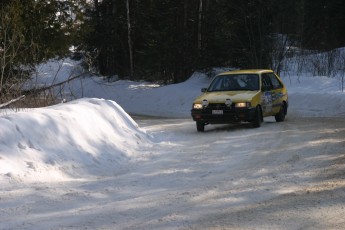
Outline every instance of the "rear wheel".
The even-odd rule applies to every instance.
[[[275,118],[276,122],[283,122],[285,119],[286,114],[285,109],[285,105],[282,105],[280,108],[279,112],[277,112],[279,113],[275,115]]]
[[[260,106],[257,106],[255,111],[255,115],[254,119],[252,123],[254,128],[256,128],[260,127],[263,120],[262,112]]]
[[[196,122],[197,131],[200,132],[204,132],[205,126],[206,125],[202,122]]]

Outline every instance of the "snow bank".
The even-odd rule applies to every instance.
[[[57,92],[63,91],[62,99],[69,101],[84,97],[93,98],[102,98],[115,101],[128,113],[134,115],[143,115],[163,117],[190,117],[190,110],[194,99],[201,93],[200,89],[208,86],[211,79],[205,73],[195,72],[187,81],[177,84],[163,85],[147,82],[138,82],[122,80],[111,82],[96,76],[76,79],[63,86],[63,88],[56,88]],[[309,74],[297,74],[291,65],[289,71],[282,72],[281,76],[288,89],[290,106],[289,107],[288,116],[317,117],[332,117],[343,116],[345,113],[345,96],[340,87],[341,76],[332,77],[320,76],[312,76]],[[69,59],[66,59],[58,62],[54,61],[48,62],[39,66],[38,71],[40,74],[33,76],[31,84],[40,84],[45,85],[54,82],[60,82],[80,72],[78,63]],[[214,68],[213,75],[223,71],[230,70],[225,68]]]
[[[76,98],[88,97],[89,98],[103,98],[116,101],[127,113],[135,115],[144,115],[166,117],[189,117],[192,105],[192,101],[201,93],[201,88],[206,87],[209,83],[210,79],[204,74],[200,73],[196,73],[192,75],[190,79],[182,83],[167,85],[161,85],[149,82],[145,82],[141,81],[137,82],[125,80],[121,80],[113,82],[108,82],[105,80],[98,77],[89,77],[72,81],[65,88],[64,94],[66,100],[72,100]]]
[[[140,149],[145,148],[150,145],[150,137],[142,130],[138,126],[126,112],[115,102],[101,99],[80,99],[69,103],[44,108],[27,110],[12,114],[1,114],[0,119],[0,174],[5,181],[47,181],[68,179],[86,174],[98,176],[103,175],[112,175],[124,169],[122,164],[132,158],[140,157]]]
[[[289,110],[288,112],[289,116],[308,117],[341,117],[345,115],[345,93],[341,91],[339,79],[338,77],[314,76],[313,77],[283,76],[282,78],[286,85],[288,90],[289,96]]]

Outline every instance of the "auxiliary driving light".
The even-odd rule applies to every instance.
[[[225,101],[225,105],[229,107],[233,104],[232,103],[231,99],[226,99]]]
[[[206,107],[210,104],[209,103],[205,98],[202,102],[202,106],[205,107]]]

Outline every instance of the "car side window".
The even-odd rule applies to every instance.
[[[274,89],[278,89],[283,88],[283,85],[282,84],[275,75],[276,74],[271,73],[267,74],[269,75],[273,88]]]
[[[268,74],[263,74],[262,77],[262,90],[264,91],[268,91],[273,89],[273,87],[271,81],[271,80]]]

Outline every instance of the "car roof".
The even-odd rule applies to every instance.
[[[268,73],[272,73],[273,71],[274,70],[266,69],[242,69],[240,70],[234,70],[221,73],[219,75],[237,74],[257,74]]]

